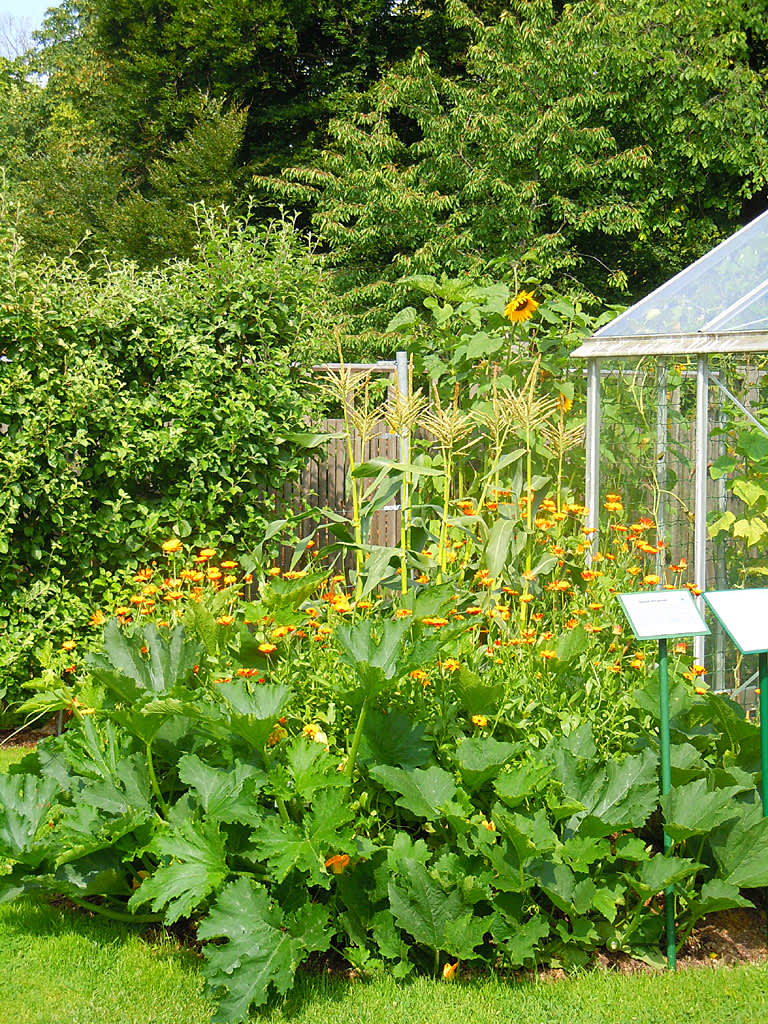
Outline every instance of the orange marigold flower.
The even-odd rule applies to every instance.
[[[61,645],[61,649],[65,651],[71,651],[75,649],[77,645],[76,641],[72,640],[64,640]]]
[[[545,660],[550,660],[555,659],[557,655],[555,650],[549,649],[541,649],[539,652],[540,656]]]
[[[234,615],[223,615],[216,618],[216,623],[223,626],[229,626],[233,624],[234,620]]]
[[[179,591],[171,591],[164,595],[163,600],[170,603],[175,602],[181,600],[184,596],[183,592]]]
[[[277,566],[272,566],[267,572],[267,576],[277,576],[281,575],[281,569]]]
[[[221,568],[226,569],[234,569],[238,567],[238,562],[231,560],[226,560],[221,562]]]
[[[648,574],[643,577],[643,583],[647,585],[657,585],[660,581],[660,577],[656,574]]]
[[[629,566],[626,570],[627,573],[632,576],[638,576],[642,570],[639,566]]]
[[[423,573],[416,578],[416,582],[421,584],[425,584],[429,582],[429,577]]]
[[[169,554],[179,552],[184,549],[182,542],[176,538],[172,538],[162,543],[161,547],[164,553]]]
[[[267,642],[264,642],[258,645],[258,649],[261,653],[268,654],[274,652],[277,648],[275,644]]]
[[[223,575],[221,571],[218,567],[214,566],[210,566],[206,573],[206,577],[209,581],[213,581],[220,580]]]
[[[350,862],[350,857],[346,854],[338,854],[328,858],[325,862],[325,867],[330,870],[335,874],[341,874],[348,866]]]
[[[445,671],[453,673],[460,669],[460,664],[458,660],[453,658],[446,658],[442,663],[442,667]]]
[[[486,728],[488,724],[488,720],[487,716],[481,714],[477,714],[472,716],[471,721],[476,727],[481,728]]]
[[[298,579],[302,578],[307,575],[307,570],[289,570],[283,574],[285,579],[292,580]]]
[[[431,617],[422,618],[421,621],[424,625],[431,626],[435,628],[440,628],[448,624],[448,619],[444,618],[431,616]]]
[[[687,644],[684,642],[680,642],[675,644],[673,649],[675,654],[687,654]]]
[[[101,610],[97,610],[93,612],[89,620],[89,625],[97,627],[103,625],[106,620],[104,615]]]
[[[271,747],[274,746],[288,735],[286,729],[284,728],[278,723],[273,728],[267,740],[267,744]]]
[[[496,832],[496,828],[495,824],[492,820],[488,820],[484,819],[480,823],[483,828],[490,832]]]
[[[405,608],[400,608],[394,611],[394,617],[397,619],[402,619],[410,617],[412,614],[412,610]]]
[[[208,547],[203,547],[199,552],[197,557],[201,560],[208,560],[213,557],[216,553],[216,549]]]
[[[444,980],[449,981],[453,981],[458,967],[458,960],[453,964],[447,963],[444,965],[442,975]]]

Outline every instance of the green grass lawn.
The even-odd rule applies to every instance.
[[[468,1024],[680,1024],[763,1024],[768,1018],[768,965],[625,977],[601,971],[554,983],[511,983],[491,978],[450,984],[423,979],[398,984],[387,976],[370,982],[351,982],[323,975],[303,976],[292,994],[258,1019],[273,1024]],[[132,929],[26,901],[0,907],[0,1024],[202,1024],[209,1019],[210,1007],[203,994],[194,952],[180,949],[170,938],[147,941]]]
[[[626,977],[606,972],[585,973],[567,981],[513,983],[493,978],[461,980],[451,984],[423,979],[398,983],[388,977],[352,982],[326,975],[301,976],[294,991],[256,1019],[268,1024],[558,1024],[763,1024],[768,1020],[768,963],[761,965]],[[157,934],[149,940],[133,928],[92,919],[85,915],[25,900],[0,907],[0,1024],[207,1024],[212,1007],[204,996],[195,951],[180,949],[175,941]],[[0,748],[0,772],[25,752]]]

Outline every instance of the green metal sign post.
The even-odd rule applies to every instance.
[[[619,602],[638,640],[658,640],[658,665],[660,732],[661,788],[662,797],[671,789],[671,757],[670,708],[667,643],[669,639],[708,635],[709,631],[689,591],[675,590],[618,595]],[[674,885],[665,889],[666,956],[669,970],[676,971],[676,938]],[[672,847],[672,841],[664,829],[663,842],[665,855]]]
[[[759,708],[761,743],[761,789],[763,814],[768,817],[768,588],[756,588],[747,590],[713,591],[704,594],[704,599],[718,621],[743,655],[758,654]],[[768,944],[768,895],[767,891],[766,935]]]
[[[671,750],[667,642],[666,637],[658,640],[658,663],[660,714],[661,791],[663,796],[667,794],[671,787]],[[675,901],[674,887],[670,886],[665,891],[666,946],[668,968],[673,971],[676,969]],[[673,843],[665,829],[663,835],[664,853],[668,853]]]

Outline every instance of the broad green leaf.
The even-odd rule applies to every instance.
[[[404,660],[402,646],[403,636],[411,629],[408,620],[385,620],[377,622],[367,619],[354,625],[337,627],[335,637],[340,647],[343,660],[355,670],[366,692],[373,693],[398,675],[403,670],[400,663]]]
[[[709,914],[735,908],[747,908],[755,906],[751,902],[741,895],[739,887],[735,884],[718,879],[713,879],[704,884],[699,892],[688,904],[687,908],[689,919],[692,923]]]
[[[250,1008],[262,1006],[267,1000],[270,988],[283,995],[292,985],[294,973],[303,952],[302,942],[283,926],[283,915],[264,888],[245,878],[240,878],[225,887],[219,894],[208,915],[198,926],[198,938],[205,941],[203,971],[209,991],[219,1002],[213,1021],[225,1024],[244,1021]],[[223,943],[209,941],[224,939]]]
[[[723,833],[713,845],[714,852],[720,866],[724,881],[729,884],[741,888],[750,888],[768,886],[768,818],[761,818],[745,828],[743,821],[738,821],[729,829],[722,829]]]
[[[348,786],[348,777],[338,771],[338,759],[329,754],[322,745],[298,736],[287,750],[287,765],[293,786],[293,795],[309,801],[314,797],[317,790]]]
[[[432,750],[432,743],[425,738],[425,727],[421,722],[413,721],[404,712],[397,710],[389,710],[385,713],[371,708],[366,717],[358,754],[359,760],[365,764],[380,764],[394,766],[406,769],[420,767],[428,761]]]
[[[208,654],[215,655],[218,649],[217,637],[218,630],[214,614],[200,602],[192,600],[187,603],[183,618],[184,625],[201,640]]]
[[[185,755],[178,761],[178,772],[181,782],[191,787],[206,814],[211,818],[223,822],[240,822],[256,826],[261,820],[257,794],[266,782],[266,775],[254,767],[237,760],[225,769],[207,764],[196,755]]]
[[[330,887],[330,876],[325,866],[327,858],[340,853],[355,854],[352,830],[348,826],[353,814],[344,796],[335,790],[324,790],[318,793],[313,806],[300,825],[291,822],[284,823],[274,816],[265,819],[257,831],[253,832],[252,854],[258,861],[266,861],[276,880],[281,883],[293,869],[308,874],[309,884],[320,885],[326,888]]]
[[[133,701],[147,692],[166,693],[177,684],[186,682],[192,677],[194,666],[202,659],[202,649],[198,642],[187,638],[183,625],[176,625],[168,639],[163,638],[153,623],[149,623],[142,632],[129,636],[124,633],[116,619],[110,619],[105,626],[103,654],[88,654],[87,661],[97,679],[124,701]],[[142,653],[142,648],[147,648],[147,654]]]
[[[754,516],[750,518],[743,518],[737,519],[733,526],[732,532],[734,537],[740,537],[744,539],[749,547],[758,545],[768,533],[768,522],[763,518],[759,516]]]
[[[512,919],[497,911],[492,917],[489,928],[494,940],[508,965],[512,967],[522,967],[536,961],[536,949],[549,934],[551,925],[545,914],[538,914],[525,922]]]
[[[671,856],[659,853],[650,859],[641,863],[633,873],[626,872],[622,875],[628,885],[644,899],[654,896],[668,887],[696,874],[701,865],[689,859]]]
[[[519,805],[528,797],[538,790],[541,785],[548,779],[552,772],[551,766],[538,762],[529,762],[520,767],[513,767],[500,773],[494,783],[494,788],[498,796],[508,807],[513,808]]]
[[[431,822],[441,818],[447,809],[452,809],[453,803],[458,791],[452,776],[441,768],[433,766],[427,769],[417,769],[404,770],[396,767],[377,765],[370,770],[370,775],[379,782],[388,790],[400,794],[396,801],[397,805],[408,810],[416,816]]]
[[[492,818],[500,834],[514,846],[520,864],[525,864],[530,858],[543,853],[555,851],[561,843],[549,824],[544,808],[539,808],[531,815],[510,811],[497,801],[492,808]]]
[[[391,318],[386,327],[385,333],[391,333],[410,329],[418,322],[418,315],[415,308],[408,306],[399,311],[395,316]]]
[[[229,873],[225,857],[224,839],[219,831],[218,824],[212,821],[197,822],[189,821],[157,834],[148,847],[161,861],[154,874],[143,881],[128,903],[129,910],[151,901],[153,911],[164,910],[164,919],[167,924],[188,916],[213,892],[220,888]]]
[[[431,877],[427,868],[419,861],[405,860],[405,872],[390,879],[388,887],[390,908],[399,927],[433,951],[444,951],[450,955],[462,958],[471,957],[483,940],[486,928],[486,922],[473,916],[472,909],[465,904],[458,889],[447,892]]]
[[[589,645],[588,635],[583,626],[577,625],[576,627],[563,633],[557,643],[556,648],[556,654],[558,662],[566,666],[581,656],[587,649]]]
[[[760,501],[768,500],[768,488],[765,484],[758,480],[752,479],[737,479],[732,486],[733,493],[743,501],[750,509]]]
[[[499,742],[491,737],[483,738],[476,737],[470,738],[465,737],[457,744],[455,758],[460,770],[462,778],[470,791],[476,790],[487,781],[498,776],[501,769],[512,757],[520,752],[523,747],[523,743],[513,743]]]
[[[695,835],[702,835],[708,833],[726,821],[740,814],[740,805],[733,799],[744,790],[738,786],[710,790],[707,779],[698,779],[685,785],[672,788],[669,793],[661,797],[660,803],[664,816],[664,826],[667,833],[673,840],[680,841]]]
[[[50,813],[51,803],[59,788],[55,780],[50,778],[40,778],[30,775],[0,775],[0,855],[13,860],[35,863],[39,863],[44,853],[34,853],[35,837],[43,822]]]
[[[658,800],[657,757],[651,750],[645,750],[639,755],[631,755],[620,761],[613,760],[604,768],[599,768],[591,774],[587,788],[578,797],[586,810],[578,812],[569,821],[567,827],[584,835],[603,836],[618,831],[642,826],[655,808]]]

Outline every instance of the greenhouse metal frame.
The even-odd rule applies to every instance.
[[[587,360],[586,503],[589,510],[588,528],[592,530],[593,550],[597,550],[599,522],[600,479],[601,359],[637,359],[648,356],[697,355],[696,392],[694,551],[694,584],[700,592],[707,588],[707,492],[708,488],[709,390],[713,384],[758,428],[768,436],[768,431],[714,374],[710,374],[709,355],[768,352],[768,210],[585,340],[571,355]],[[657,362],[657,456],[660,463],[659,472],[663,477],[667,428],[666,361],[662,358]],[[694,659],[704,663],[704,636],[694,639]],[[663,521],[658,524],[660,534],[664,527]]]

